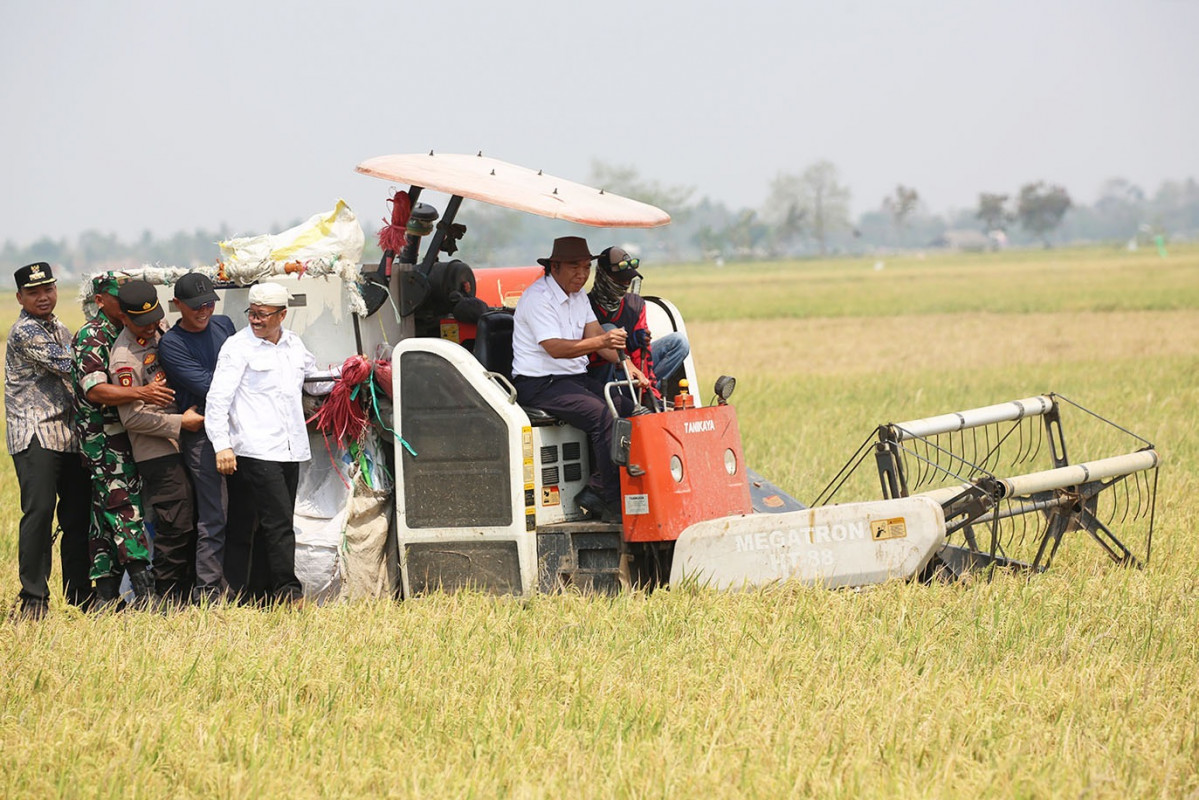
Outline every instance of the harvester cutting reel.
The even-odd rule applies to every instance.
[[[858,468],[873,451],[883,498],[926,497],[942,506],[947,540],[925,567],[921,576],[959,575],[981,567],[1005,566],[1043,572],[1052,564],[1063,541],[1082,531],[1108,558],[1121,565],[1141,567],[1150,559],[1160,457],[1151,443],[1058,394],[1052,393],[1001,404],[904,422],[880,425],[823,491],[813,506],[827,504],[851,483]],[[1090,423],[1083,443],[1090,452],[1110,452],[1116,447],[1133,448],[1124,454],[1070,463],[1062,425],[1062,409]]]

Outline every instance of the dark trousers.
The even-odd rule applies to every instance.
[[[300,598],[304,592],[295,572],[295,552],[294,509],[298,484],[299,464],[295,462],[278,462],[237,456],[237,469],[252,490],[258,519],[254,540],[263,540],[270,576],[270,591],[276,600],[291,600]]]
[[[224,576],[230,594],[245,601],[264,601],[269,599],[271,582],[268,564],[268,556],[264,538],[254,536],[258,519],[254,489],[240,469],[225,478],[228,498],[225,531],[225,543],[223,560]]]
[[[514,382],[520,404],[541,409],[586,433],[589,439],[595,467],[588,484],[613,508],[620,508],[620,489],[618,469],[610,457],[613,417],[606,403],[599,394],[602,388],[592,388],[586,376],[581,374],[538,377],[516,376]]]
[[[68,602],[82,606],[89,605],[91,594],[88,547],[89,507],[91,491],[90,477],[78,452],[62,452],[44,449],[35,435],[27,449],[12,456],[20,490],[22,518],[19,525],[18,560],[21,588],[18,596],[24,604],[48,603],[52,553],[52,535],[56,506],[58,522],[62,532],[60,551],[64,590]]]
[[[192,489],[180,454],[172,454],[136,463],[143,482],[143,502],[154,515],[153,566],[156,586],[158,593],[180,601],[189,599],[193,581],[195,545],[194,503]]]
[[[228,493],[225,477],[217,471],[214,448],[202,428],[196,432],[182,431],[180,439],[181,454],[192,481],[196,514],[196,554],[195,559],[196,585],[198,589],[220,591],[226,587],[224,571]]]

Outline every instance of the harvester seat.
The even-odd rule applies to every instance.
[[[514,315],[508,310],[486,312],[481,315],[476,325],[476,337],[473,352],[476,358],[488,371],[500,374],[511,380],[513,353],[512,340],[514,324]],[[522,406],[534,426],[555,424],[558,420],[543,410],[526,406]]]

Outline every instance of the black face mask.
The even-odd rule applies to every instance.
[[[619,305],[627,289],[627,284],[618,283],[604,268],[597,268],[591,295],[599,306],[610,312],[615,312]]]

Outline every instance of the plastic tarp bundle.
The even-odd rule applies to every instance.
[[[311,460],[301,466],[294,520],[296,539],[295,569],[308,599],[321,603],[336,599],[358,599],[391,596],[396,582],[396,546],[391,531],[392,503],[391,482],[386,473],[378,439],[372,435],[367,436],[356,458],[344,449],[329,450],[323,436],[310,433]]]
[[[221,261],[213,265],[184,267],[153,265],[131,268],[104,269],[82,276],[79,301],[89,319],[95,314],[91,282],[94,277],[109,271],[156,285],[171,286],[182,276],[192,272],[204,274],[218,284],[229,283],[245,286],[280,275],[297,274],[303,277],[324,277],[335,275],[343,281],[350,311],[364,317],[367,308],[360,292],[360,264],[365,242],[364,233],[354,213],[344,201],[339,199],[332,211],[311,216],[306,222],[280,233],[235,238],[219,244]]]
[[[236,238],[220,243],[221,257],[230,272],[258,270],[263,265],[348,260],[356,269],[364,247],[365,237],[357,218],[344,201],[339,199],[333,211],[313,216],[303,223],[280,233]]]
[[[219,243],[224,271],[230,279],[244,285],[272,275],[297,272],[303,275],[339,275],[348,287],[354,287],[351,310],[361,316],[367,312],[357,287],[360,263],[365,242],[364,232],[355,215],[344,200],[339,199],[333,211],[313,216],[303,223],[280,233],[237,238]]]

